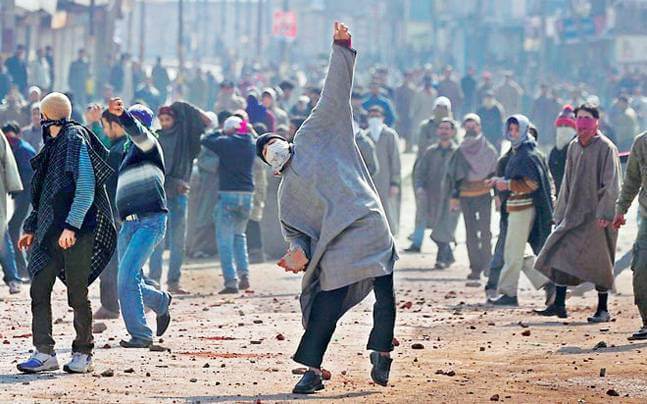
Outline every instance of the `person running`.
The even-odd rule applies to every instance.
[[[63,367],[65,371],[73,373],[84,373],[93,371],[92,352],[94,345],[92,330],[92,314],[90,301],[88,297],[88,286],[97,278],[112,256],[116,243],[116,234],[110,202],[105,189],[105,183],[113,171],[106,161],[108,152],[90,130],[71,120],[72,107],[69,99],[63,94],[55,92],[45,97],[41,103],[45,144],[44,149],[31,161],[35,171],[32,181],[32,211],[23,226],[24,233],[19,242],[20,249],[31,248],[28,268],[32,278],[30,293],[32,316],[32,338],[35,350],[28,360],[17,365],[18,369],[26,374],[59,369],[52,334],[51,292],[57,276],[66,283],[68,303],[74,312],[74,324],[76,336],[72,345],[72,360]]]
[[[290,244],[290,250],[278,264],[287,271],[297,273],[304,272],[300,301],[305,332],[293,359],[309,368],[294,388],[294,393],[304,394],[313,393],[324,388],[321,370],[322,361],[335,329],[336,323],[346,311],[363,300],[373,288],[376,299],[373,314],[374,321],[367,348],[373,351],[370,355],[372,365],[371,377],[378,385],[387,386],[389,376],[396,310],[393,283],[393,268],[398,257],[385,213],[374,185],[355,143],[350,101],[356,53],[351,47],[351,36],[344,24],[335,23],[334,41],[328,71],[320,100],[296,135],[293,144],[273,133],[263,135],[257,141],[257,154],[282,178],[278,196],[280,221],[285,238]]]

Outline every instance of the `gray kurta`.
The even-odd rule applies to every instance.
[[[379,169],[377,173],[372,177],[386,214],[391,231],[395,236],[399,233],[401,193],[394,197],[390,195],[390,190],[391,186],[401,187],[401,164],[397,133],[392,129],[385,126],[378,140],[375,144]]]
[[[359,302],[371,291],[374,278],[391,274],[397,256],[394,240],[390,233],[386,217],[373,183],[358,150],[354,137],[350,101],[356,52],[338,45],[333,45],[329,68],[320,100],[294,138],[294,152],[289,165],[282,174],[282,181],[278,190],[279,214],[284,236],[291,246],[303,248],[310,260],[302,281],[301,305],[304,325],[307,323],[313,298],[320,290],[327,291],[349,286],[342,313]]]
[[[617,232],[611,226],[601,230],[596,224],[597,219],[613,220],[615,213],[615,203],[619,193],[621,175],[617,149],[609,139],[601,134],[593,138],[588,146],[584,147],[576,140],[569,145],[565,172],[554,215],[556,227],[548,238],[536,261],[535,268],[557,282],[575,286],[585,280],[610,290],[614,284],[613,267],[617,237]]]
[[[9,144],[4,135],[0,131],[0,217],[0,237],[4,237],[4,233],[7,229],[7,194],[22,191],[23,187],[13,153]]]

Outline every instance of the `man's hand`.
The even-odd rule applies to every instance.
[[[33,243],[34,235],[32,234],[27,233],[22,235],[18,242],[18,248],[21,250],[25,250],[29,248]]]
[[[334,40],[345,41],[347,41],[351,39],[351,35],[349,31],[349,28],[344,24],[339,22],[335,22],[334,25]]]
[[[626,224],[625,214],[617,214],[614,219],[612,223],[613,228],[617,230],[622,226]]]
[[[90,104],[84,114],[85,119],[88,124],[93,123],[100,122],[101,118],[102,110],[101,106],[97,104]]]
[[[501,192],[506,191],[510,189],[510,185],[508,180],[502,179],[498,179],[495,184],[495,188],[499,191]]]
[[[112,114],[119,117],[120,116],[124,113],[124,104],[123,100],[119,97],[114,97],[109,100],[108,107],[108,111]]]
[[[304,252],[301,248],[296,248],[288,251],[285,256],[280,259],[277,265],[283,268],[287,272],[297,273],[302,272],[305,270],[309,261]]]
[[[66,249],[70,248],[75,244],[76,240],[76,235],[74,231],[68,229],[64,229],[59,238],[58,244],[62,249]]]
[[[452,198],[451,200],[450,198],[450,209],[452,212],[456,212],[460,211],[460,200],[456,198]]]
[[[611,223],[609,220],[603,219],[599,219],[598,218],[597,223],[598,228],[603,229],[607,228]]]
[[[396,197],[400,192],[400,188],[397,186],[391,186],[389,190],[389,193],[390,197]]]

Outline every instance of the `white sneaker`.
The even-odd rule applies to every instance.
[[[56,354],[51,355],[35,351],[27,361],[19,363],[17,366],[18,370],[25,373],[37,373],[45,371],[53,371],[59,369],[59,365],[57,359]]]
[[[10,281],[8,287],[9,285],[9,293],[12,294],[17,294],[21,292],[21,287],[19,283],[14,281]]]
[[[85,354],[76,352],[72,354],[72,358],[63,368],[65,372],[72,373],[88,373],[93,371],[92,356]]]

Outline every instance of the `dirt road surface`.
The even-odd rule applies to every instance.
[[[252,292],[224,298],[215,293],[223,286],[219,266],[212,260],[188,263],[182,282],[193,294],[174,298],[171,328],[158,344],[169,349],[163,352],[120,349],[118,341],[127,337],[122,320],[102,321],[108,329],[96,335],[95,372],[85,375],[66,375],[62,371],[38,375],[20,375],[15,364],[28,356],[31,345],[29,299],[27,291],[9,297],[6,288],[0,288],[0,402],[176,402],[279,402],[302,401],[327,403],[336,400],[352,403],[457,403],[486,402],[539,403],[647,402],[647,343],[630,343],[626,338],[641,325],[632,300],[630,269],[618,276],[617,293],[610,297],[610,310],[616,321],[607,324],[588,325],[585,318],[593,313],[596,300],[595,292],[568,300],[571,317],[564,322],[532,316],[531,309],[543,307],[543,293],[531,290],[528,282],[522,278],[519,309],[496,309],[485,307],[483,287],[466,287],[467,261],[462,230],[458,234],[457,264],[445,271],[432,271],[435,249],[427,239],[423,254],[403,256],[396,269],[398,312],[396,335],[398,339],[390,386],[385,388],[370,383],[368,353],[364,348],[370,330],[372,297],[347,314],[340,322],[323,365],[333,374],[324,391],[310,397],[288,394],[300,376],[291,374],[299,366],[290,360],[302,332],[297,298],[301,277],[285,273],[269,263],[252,267]],[[53,299],[54,332],[61,365],[69,359],[73,325],[63,286],[57,282]],[[411,201],[406,193],[401,247],[405,246],[413,222]],[[635,222],[622,232],[619,256],[629,249],[635,234]],[[91,286],[93,308],[98,307],[98,284]],[[149,323],[154,325],[153,314],[148,315]]]

